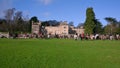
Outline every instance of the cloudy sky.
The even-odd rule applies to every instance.
[[[39,20],[43,21],[48,20],[52,20],[65,21],[69,21],[67,22],[73,21],[75,26],[76,25],[79,23],[84,23],[86,16],[86,9],[89,7],[93,7],[94,11],[96,15],[96,18],[100,20],[104,26],[105,25],[108,23],[103,19],[106,17],[113,17],[118,19],[116,20],[120,20],[120,7],[119,9],[120,4],[120,0],[0,0],[0,17],[3,17],[4,16],[3,11],[4,11],[9,8],[16,8],[16,10],[19,10],[24,12],[24,15],[29,15],[29,18],[33,16],[37,16]]]

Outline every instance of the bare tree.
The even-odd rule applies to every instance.
[[[5,12],[5,18],[7,22],[8,26],[7,24],[7,28],[9,32],[13,32],[12,26],[13,28],[13,22],[12,24],[13,20],[12,22],[14,16],[15,8],[11,8],[13,9],[7,9]]]
[[[18,11],[15,13],[14,20],[17,20],[22,17],[22,11]]]
[[[14,16],[15,8],[11,8],[13,9],[9,9],[5,11],[5,18],[7,21],[7,23],[11,23],[10,22],[13,18]]]

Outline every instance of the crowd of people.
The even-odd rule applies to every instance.
[[[83,34],[85,33],[79,34],[75,33],[77,34],[62,35],[54,34],[56,35],[47,34],[43,35],[45,34],[35,34],[25,33],[21,33],[19,34],[15,33],[13,34],[0,34],[0,38],[25,38],[23,39],[32,38],[42,38],[40,39],[44,38],[48,39],[52,38],[56,38],[61,39],[62,38],[69,39],[80,40],[78,39],[83,40],[120,40],[120,35],[118,34],[113,34],[115,35],[111,34],[89,34],[91,35],[87,34]]]
[[[85,39],[86,40],[120,40],[120,35],[118,34],[113,34],[115,35],[111,34],[89,34],[91,35],[85,34],[87,35],[81,34],[79,35],[75,34],[74,37],[75,40],[81,39],[81,40]]]

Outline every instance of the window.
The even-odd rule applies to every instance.
[[[66,28],[65,25],[64,28]]]

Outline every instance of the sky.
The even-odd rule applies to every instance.
[[[72,21],[72,23],[73,21],[75,26],[76,26],[80,23],[84,23],[86,18],[86,10],[88,7],[92,7],[95,13],[96,17],[97,20],[98,18],[100,22],[104,25],[108,24],[107,23],[104,19],[106,17],[112,17],[118,19],[116,20],[120,20],[120,0],[0,0],[0,16],[1,18],[4,17],[4,12],[5,10],[10,8],[14,8],[19,11],[22,11],[24,16],[28,16],[30,18],[34,16],[39,17],[37,18],[41,21],[52,20],[63,21],[67,21],[68,23]]]

